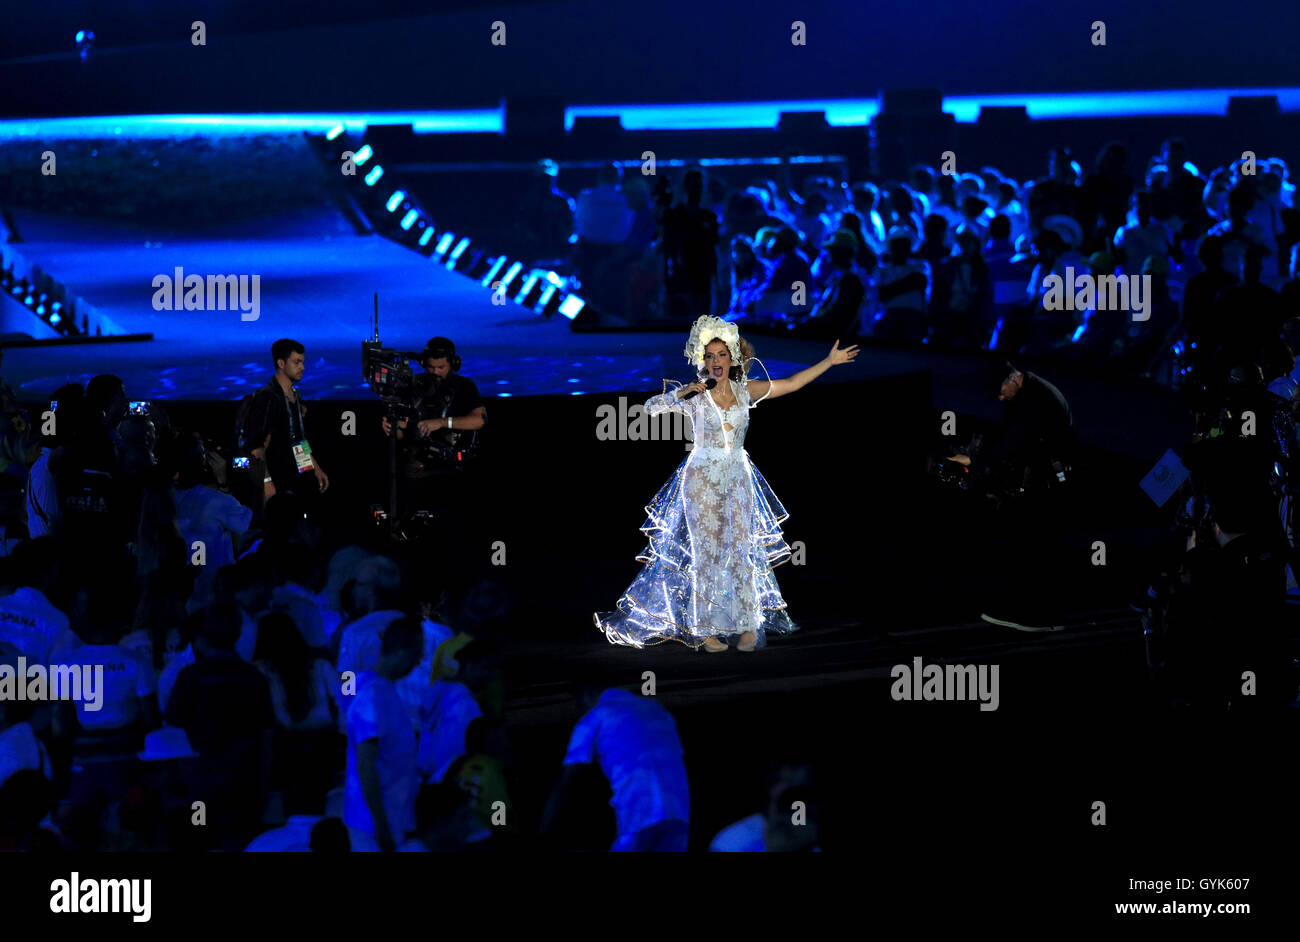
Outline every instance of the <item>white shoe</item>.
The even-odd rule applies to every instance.
[[[711,637],[706,639],[703,645],[703,649],[709,653],[720,653],[728,650],[728,645],[724,642],[715,637]]]
[[[1031,626],[1007,620],[996,618],[987,614],[982,614],[981,619],[989,623],[1025,632],[1034,632],[1039,633],[1060,631],[1064,629],[1064,626]]]
[[[757,638],[755,633],[754,639],[751,641],[746,641],[742,640],[737,643],[737,650],[744,652],[752,652],[756,649]]]

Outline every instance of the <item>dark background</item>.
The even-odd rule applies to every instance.
[[[1294,49],[1300,17],[1294,3],[1271,0],[1239,8],[1208,0],[926,3],[754,0],[744,3],[610,3],[605,0],[541,3],[415,2],[411,0],[352,2],[229,0],[5,3],[0,40],[0,114],[10,116],[127,113],[492,107],[505,96],[556,96],[570,104],[872,97],[882,88],[937,87],[950,94],[1295,85]],[[96,33],[95,51],[86,67],[75,67],[73,36],[82,27]],[[798,18],[807,25],[807,46],[791,45],[791,23]],[[507,46],[490,46],[491,22],[506,22]],[[1091,45],[1091,24],[1100,19],[1108,27],[1105,47]],[[191,23],[206,23],[207,46],[191,46]]]

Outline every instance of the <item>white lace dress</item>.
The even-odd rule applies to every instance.
[[[783,634],[798,630],[787,614],[772,568],[789,559],[791,551],[779,529],[788,514],[742,447],[752,407],[746,384],[728,380],[736,400],[730,409],[721,410],[709,391],[681,401],[671,392],[653,397],[644,404],[650,417],[669,411],[683,412],[692,422],[694,448],[646,508],[648,517],[641,528],[650,542],[637,559],[646,565],[617,603],[617,611],[595,614],[595,622],[610,642],[638,647],[672,640],[698,648],[708,637],[754,632],[761,647],[770,633]]]

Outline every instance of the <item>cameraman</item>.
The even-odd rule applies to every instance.
[[[324,493],[328,489],[329,480],[307,440],[305,429],[306,408],[295,384],[301,381],[305,370],[305,347],[295,340],[285,338],[276,341],[270,349],[275,371],[269,383],[255,394],[250,407],[247,434],[247,441],[262,443],[249,452],[263,470],[263,498],[267,501],[277,493],[292,492],[310,500],[311,495]]]
[[[1068,564],[1058,558],[1069,499],[1069,465],[1074,454],[1075,438],[1070,408],[1060,390],[1036,374],[1021,371],[1005,360],[997,359],[990,364],[986,384],[1006,406],[1007,426],[1001,437],[976,456],[958,454],[949,459],[970,468],[981,488],[998,499],[989,525],[991,546],[981,556],[997,569],[984,581],[993,593],[982,620],[1023,631],[1050,631],[1062,628],[1061,586]]]
[[[417,436],[409,435],[409,419],[399,419],[396,430],[400,454],[399,461],[402,472],[400,505],[413,509],[434,509],[435,502],[449,508],[453,502],[446,483],[464,469],[466,453],[472,454],[477,445],[477,433],[486,424],[486,411],[475,382],[459,373],[461,360],[452,341],[444,336],[429,339],[419,358],[426,372],[415,380],[415,395],[412,406],[415,413]],[[381,423],[386,436],[394,430],[385,416]]]

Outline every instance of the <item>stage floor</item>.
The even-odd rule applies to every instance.
[[[435,334],[453,338],[465,359],[464,369],[488,396],[555,395],[654,390],[663,378],[688,379],[682,333],[574,334],[563,316],[544,318],[513,304],[492,305],[490,292],[477,283],[380,236],[355,236],[333,212],[203,233],[160,233],[101,223],[18,216],[22,254],[55,276],[130,332],[152,332],[154,341],[12,349],[5,358],[4,377],[23,399],[39,400],[61,384],[109,371],[123,377],[132,396],[140,398],[234,400],[269,378],[269,346],[279,337],[292,337],[306,345],[308,366],[302,387],[309,398],[355,399],[369,394],[361,379],[359,342],[369,338],[374,291],[380,294],[380,337],[389,348],[418,351]],[[155,311],[153,279],[180,267],[184,274],[259,274],[259,317],[243,322],[239,310]],[[787,375],[825,355],[824,343],[763,339],[760,354],[774,376]]]

